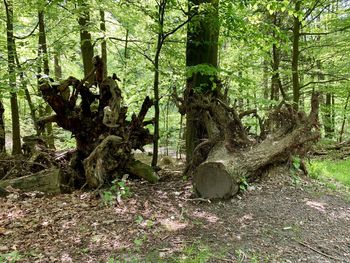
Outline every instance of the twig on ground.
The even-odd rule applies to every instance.
[[[195,201],[206,202],[211,203],[210,199],[200,198],[181,198],[182,200],[187,201]]]
[[[331,255],[325,253],[313,247],[312,247],[306,243],[303,243],[305,242],[294,240],[297,242],[301,245],[306,247],[321,255],[325,257],[339,261],[343,261],[343,259],[335,257]]]
[[[11,173],[15,168],[16,168],[18,167],[14,166],[5,174],[5,176],[0,179],[0,181],[5,180]]]

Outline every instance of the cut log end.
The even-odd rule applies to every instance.
[[[193,177],[194,189],[201,197],[211,199],[223,199],[228,198],[232,196],[238,192],[239,186],[236,180],[230,174],[226,169],[224,164],[219,162],[207,162],[200,165],[195,171]]]

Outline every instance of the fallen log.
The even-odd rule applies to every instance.
[[[152,167],[138,160],[131,160],[133,161],[129,161],[127,165],[127,171],[132,175],[136,176],[145,180],[151,183],[155,183],[159,181],[159,177],[158,176],[154,171]]]
[[[293,154],[303,154],[307,148],[307,143],[316,141],[319,137],[319,130],[314,128],[317,126],[318,106],[317,96],[312,99],[312,109],[308,117],[304,114],[289,112],[294,115],[286,120],[284,125],[283,116],[279,116],[278,123],[273,126],[274,133],[270,135],[260,143],[253,143],[246,145],[246,140],[240,140],[245,142],[244,147],[239,147],[238,140],[234,138],[235,134],[227,130],[231,127],[226,127],[226,132],[228,132],[229,136],[225,135],[225,140],[221,140],[216,143],[209,150],[206,160],[200,164],[195,166],[193,170],[193,182],[194,188],[199,196],[207,199],[228,198],[236,194],[239,190],[239,186],[242,181],[248,181],[259,176],[273,164],[287,162]],[[203,155],[202,149],[196,149],[195,153],[199,152]],[[239,138],[245,135],[241,133]],[[233,141],[236,145],[231,145]]]
[[[14,188],[19,189],[25,192],[38,191],[50,194],[57,194],[62,192],[62,188],[64,185],[64,179],[60,170],[61,169],[54,168],[52,169],[44,170],[37,173],[32,174],[25,176],[17,178],[5,180],[0,180],[0,188],[5,189],[8,185]]]

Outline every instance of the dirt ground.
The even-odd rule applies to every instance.
[[[231,200],[211,202],[193,197],[190,181],[181,176],[181,166],[170,165],[161,172],[162,180],[154,185],[139,181],[128,181],[125,188],[131,193],[131,197],[109,202],[108,198],[101,198],[105,190],[97,192],[85,192],[81,191],[49,197],[38,194],[12,194],[6,198],[0,199],[0,262],[5,262],[11,255],[14,262],[318,262],[350,262],[350,204],[348,195],[332,191],[320,183],[307,178],[290,177],[284,170],[277,170],[273,173],[250,185],[247,190]]]

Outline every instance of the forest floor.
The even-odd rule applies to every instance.
[[[101,198],[106,190],[95,192],[77,191],[73,193],[46,197],[39,194],[12,194],[0,200],[0,262],[8,262],[12,257],[13,262],[319,262],[350,262],[350,201],[348,192],[342,193],[330,189],[324,184],[306,177],[289,176],[286,171],[278,170],[249,185],[248,190],[230,200],[211,202],[193,197],[190,181],[183,178],[181,172],[183,164],[170,164],[161,171],[161,181],[153,185],[139,181],[128,181],[124,188],[132,195],[119,201]]]

